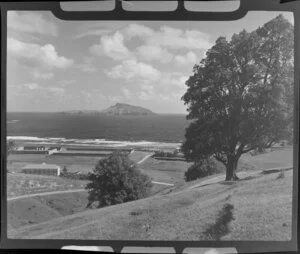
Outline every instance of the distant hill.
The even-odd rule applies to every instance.
[[[151,115],[155,115],[155,113],[145,108],[137,106],[135,106],[123,103],[116,103],[115,105],[108,108],[102,111],[104,113],[110,115],[117,115],[115,116],[122,115],[135,115],[140,116],[145,115],[143,116]]]
[[[156,115],[156,113],[152,112],[152,111],[142,107],[136,106],[131,105],[123,103],[116,103],[116,104],[106,109],[102,110],[75,110],[59,112],[59,114],[78,115],[95,115],[102,114],[118,116],[139,116]]]

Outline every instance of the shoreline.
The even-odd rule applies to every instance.
[[[40,138],[42,137],[26,136],[7,136],[7,141],[13,141],[20,145],[27,145],[52,146],[72,147],[85,148],[91,147],[98,148],[114,148],[116,149],[121,148],[144,149],[175,149],[181,146],[182,142],[175,142],[155,141],[139,140],[135,141],[123,140],[109,140],[97,138],[93,139],[64,138],[54,137],[46,137]]]

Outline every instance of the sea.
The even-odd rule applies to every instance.
[[[179,146],[184,140],[185,129],[190,124],[185,115],[167,114],[161,114],[150,116],[111,116],[103,114],[92,115],[84,114],[80,115],[74,114],[46,113],[27,113],[9,112],[7,115],[7,140],[13,140],[26,141],[26,143],[45,144],[53,145],[60,144],[70,144],[86,146],[125,147],[131,146],[134,147],[163,147],[168,146],[172,147]]]

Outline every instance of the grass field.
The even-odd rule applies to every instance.
[[[120,240],[211,240],[211,237],[217,237],[222,240],[268,240],[281,241],[290,239],[291,233],[292,170],[285,172],[285,177],[277,180],[278,172],[266,175],[259,175],[249,180],[239,181],[233,184],[214,183],[184,191],[155,196],[145,199],[100,209],[86,211],[44,222],[37,225],[29,226],[10,231],[9,238],[49,239],[97,239]],[[232,214],[227,224],[225,235],[218,231],[218,221],[222,221],[224,215],[224,208],[227,204],[232,206]]]
[[[100,209],[85,209],[87,192],[44,196],[9,201],[8,211],[9,219],[9,238],[68,239],[151,240],[209,240],[213,239],[226,240],[288,240],[291,236],[292,178],[292,170],[286,171],[283,178],[277,179],[279,173],[261,174],[262,170],[273,168],[292,166],[292,151],[283,150],[254,156],[244,154],[239,163],[239,169],[238,176],[242,179],[232,184],[224,183],[225,175],[221,174],[211,176],[187,183],[183,182],[183,176],[189,164],[185,162],[175,161],[160,161],[150,158],[137,166],[156,181],[174,183],[175,187],[170,187],[154,184],[153,191],[154,196],[140,200]],[[61,188],[78,188],[73,180],[69,180],[56,177],[15,174],[8,174],[8,194],[13,196],[36,192],[54,190]],[[143,152],[137,152],[130,155],[132,160],[139,161],[148,154]],[[224,223],[224,217],[229,221]]]
[[[179,185],[184,183],[184,173],[191,164],[186,162],[178,161],[166,161],[156,160],[152,158],[148,158],[146,161],[138,165],[138,166],[142,172],[143,172],[149,176],[155,181],[159,181]]]
[[[47,221],[60,217],[73,214],[79,212],[86,210],[88,192],[79,192],[77,193],[70,193],[50,195],[44,196],[40,196],[23,199],[13,200],[9,202],[7,207],[8,213],[8,225],[13,229],[18,229],[18,228]]]

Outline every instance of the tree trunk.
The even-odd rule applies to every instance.
[[[239,179],[236,174],[236,170],[238,161],[239,158],[235,157],[229,157],[228,160],[228,162],[226,166],[226,176],[225,180],[228,181],[234,181]]]

